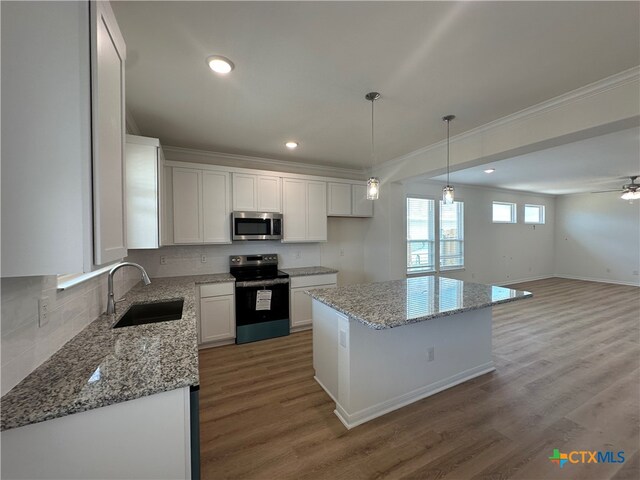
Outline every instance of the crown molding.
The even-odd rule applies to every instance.
[[[640,81],[640,66],[636,66],[626,70],[545,101],[457,135],[450,137],[451,144],[482,134],[499,127],[528,118],[537,116],[547,112],[581,100],[627,84]],[[408,159],[442,148],[446,145],[446,139],[443,140],[376,165],[375,170],[388,168],[399,164]]]
[[[333,166],[327,166],[259,157],[218,152],[181,147],[167,146],[162,145],[163,151],[167,160],[188,162],[203,163],[214,165],[221,161],[228,162],[237,167],[244,168],[260,168],[268,170],[291,173],[302,173],[331,177],[340,176],[361,178],[367,174],[367,170],[363,169],[355,169]]]

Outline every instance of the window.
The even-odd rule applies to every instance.
[[[516,223],[516,203],[496,202],[494,200],[492,210],[492,219],[493,223]]]
[[[434,200],[416,197],[407,197],[406,216],[407,214],[407,273],[430,272],[435,271],[434,224],[434,212],[435,204]]]
[[[453,204],[447,205],[440,201],[440,247],[439,256],[440,268],[443,270],[464,267],[463,217],[463,203],[455,200]]]
[[[524,209],[524,224],[545,224],[545,205],[535,205],[525,204]]]
[[[463,203],[458,201],[450,205],[439,203],[439,215],[436,217],[435,200],[418,197],[407,197],[407,274],[435,272],[438,265],[440,271],[464,267]],[[436,244],[436,237],[435,233],[436,223],[439,223],[438,243]]]

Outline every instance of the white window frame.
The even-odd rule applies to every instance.
[[[437,253],[439,271],[444,271],[463,270],[465,267],[465,255],[464,224],[464,202],[460,200],[455,200],[454,205],[459,203],[462,218],[459,221],[459,229],[460,233],[459,238],[453,240],[461,243],[462,263],[461,265],[449,266],[443,266],[441,254],[442,250],[442,242],[448,240],[442,238],[442,208],[444,204],[442,200],[439,201],[439,206],[437,222],[438,228],[438,247],[436,251]],[[450,241],[453,239],[447,239]]]
[[[409,266],[405,260],[405,272],[407,276],[416,276],[436,273],[439,264],[438,245],[439,234],[436,234],[437,214],[438,216],[437,200],[432,197],[414,194],[408,194],[405,198],[404,214],[405,222],[405,236],[408,237],[408,230],[409,226],[408,221],[408,210],[407,212],[408,201],[410,198],[430,201],[433,202],[433,218],[430,227],[430,232],[433,237],[432,241],[433,257],[433,263],[432,268],[414,268],[413,270],[409,270]],[[405,244],[405,250],[406,256],[408,259],[409,251],[409,244],[410,240],[406,237]]]
[[[546,214],[545,209],[546,211],[545,205],[535,204],[525,204],[523,211],[523,220],[525,224],[536,225],[540,225],[545,224],[546,220]],[[540,210],[539,221],[526,221],[526,211],[528,207],[536,208]]]
[[[517,204],[510,202],[492,201],[491,217],[492,223],[499,224],[517,224]],[[511,221],[504,221],[494,220],[493,209],[494,205],[502,205],[511,207]]]

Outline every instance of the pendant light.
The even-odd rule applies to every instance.
[[[371,101],[371,151],[372,173],[375,165],[375,153],[374,130],[374,102],[382,96],[377,92],[370,92],[365,95],[366,100]],[[376,200],[379,198],[380,184],[380,180],[376,177],[372,175],[367,182],[367,200]]]
[[[454,187],[450,185],[449,179],[450,171],[449,165],[450,138],[449,125],[452,120],[455,119],[455,115],[449,114],[441,119],[447,123],[447,183],[442,192],[442,199],[443,203],[448,205],[453,204],[455,194]]]

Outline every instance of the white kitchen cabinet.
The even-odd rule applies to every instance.
[[[359,184],[352,184],[352,215],[356,217],[373,217],[374,201],[367,199],[367,186]]]
[[[366,185],[362,183],[330,182],[328,185],[328,216],[365,217],[369,217],[373,216],[373,201],[366,199]]]
[[[190,404],[189,387],[184,387],[139,398],[12,429],[3,431],[1,435],[2,459],[2,478],[21,479],[87,479],[92,478],[125,479],[142,478],[163,479],[191,478]]]
[[[163,153],[158,139],[132,135],[127,135],[125,168],[126,190],[127,243],[129,249],[150,249],[159,248],[161,244],[160,232],[163,219],[161,196],[163,185],[162,177],[163,173]]]
[[[202,171],[202,205],[203,243],[231,243],[230,218],[231,212],[229,198],[229,174],[225,172]]]
[[[320,288],[335,288],[337,285],[337,274],[323,274],[317,275],[290,278],[290,311],[291,327],[292,331],[311,328],[312,324],[312,300],[310,296],[304,293],[305,291]]]
[[[327,205],[326,194],[327,190],[326,183],[321,181],[313,181],[294,178],[283,178],[283,219],[284,225],[283,242],[300,242],[327,241]]]
[[[240,211],[277,212],[282,213],[281,200],[281,180],[278,176],[241,173],[233,173],[233,211]]]
[[[125,144],[125,69],[126,47],[110,6],[108,2],[92,2],[92,27],[96,41],[92,43],[92,90],[93,106],[92,110],[93,184],[93,207],[94,259],[96,266],[124,258],[127,254],[127,245],[125,211],[124,154]]]
[[[172,172],[173,186],[173,213],[174,243],[178,244],[203,243],[201,204],[201,198],[202,172],[198,170],[182,168],[174,168]]]
[[[2,277],[49,275],[88,272],[96,265],[126,256],[123,189],[124,111],[124,65],[125,47],[109,4],[100,2],[2,2],[2,213]]]
[[[352,212],[352,192],[351,185],[347,183],[338,183],[330,182],[328,185],[328,216],[350,216]]]
[[[210,343],[221,344],[233,343],[236,336],[234,283],[217,283],[219,284],[203,285],[200,288],[200,313],[199,320],[200,324],[199,333],[199,342],[201,345]]]
[[[172,187],[171,192],[172,204],[173,244],[220,243],[231,243],[230,226],[229,173],[220,171],[211,171],[177,167],[172,169]]]

